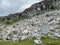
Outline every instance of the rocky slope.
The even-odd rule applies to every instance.
[[[1,17],[1,19],[0,19],[1,21],[6,21],[6,20],[13,20],[13,19],[22,18],[22,17],[26,18],[25,17],[30,17],[30,16],[33,16],[32,18],[29,19],[24,19],[24,20],[17,22],[11,25],[9,25],[7,26],[7,25],[0,24],[0,38],[2,38],[4,41],[7,41],[8,40],[9,41],[9,40],[18,41],[18,40],[23,40],[28,38],[35,38],[36,40],[34,40],[35,42],[38,41],[40,43],[42,42],[40,40],[42,36],[49,36],[50,38],[55,38],[55,39],[60,38],[60,10],[58,5],[60,4],[60,1],[59,0],[57,0],[57,2],[56,3],[55,2],[54,3],[51,3],[54,6],[54,9],[56,7],[57,10],[53,10],[51,8],[48,8],[48,6],[47,7],[46,10],[44,8],[41,11],[40,8],[38,8],[39,7],[41,6],[41,9],[43,5],[46,3],[46,2],[42,5],[42,6],[41,5],[44,2],[43,0],[42,2],[38,3],[35,4],[28,9],[25,10],[24,12],[22,12],[22,15],[21,15],[21,13],[16,13],[16,14],[13,14],[8,16]],[[38,10],[35,10],[36,9],[36,6]],[[50,0],[48,4],[50,3]],[[49,11],[49,10],[52,10],[52,11]],[[46,12],[46,11],[49,11],[49,12]],[[41,13],[43,13],[42,15]],[[19,16],[22,16],[22,17]],[[41,4],[39,5],[39,4]],[[34,14],[32,15],[32,14]],[[27,15],[29,15],[27,16]],[[45,0],[46,1],[46,0]],[[48,1],[48,0],[47,1]],[[53,0],[52,0],[53,1]],[[58,3],[57,2],[58,2]],[[54,4],[54,5],[53,4]],[[56,5],[55,5],[56,4]],[[50,5],[49,6],[50,6]],[[59,10],[58,10],[59,9]],[[45,13],[44,13],[45,12]],[[36,14],[35,14],[36,13]],[[26,15],[25,15],[26,14]],[[23,15],[23,16],[22,16]],[[38,16],[37,16],[38,15]],[[11,18],[11,19],[10,19]],[[2,20],[1,19],[2,19]]]
[[[0,26],[1,27],[3,28],[0,28],[0,38],[4,38],[2,39],[6,41],[9,40],[14,40],[12,41],[23,40],[29,38],[35,38],[36,40],[40,40],[41,36],[48,36],[52,38],[56,38],[54,39],[59,38],[60,38],[60,10],[55,10],[57,11],[52,11],[38,16],[33,17],[30,19],[26,19],[18,22],[12,25],[8,26],[7,27],[3,25],[4,26]]]
[[[43,1],[32,5],[30,8],[26,9],[22,12],[13,14],[7,15],[9,16],[0,17],[0,22],[4,22],[8,20],[14,20],[18,18],[18,19],[31,17],[37,15],[41,14],[54,9],[59,9],[60,7],[60,1],[58,0],[43,0]]]

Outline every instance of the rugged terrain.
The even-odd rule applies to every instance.
[[[17,19],[21,19],[33,17],[33,16],[41,14],[52,10],[59,9],[60,9],[60,0],[44,0],[40,2],[32,5],[32,6],[26,9],[22,12],[11,14],[10,14],[7,16],[0,17],[0,23],[4,22],[5,23],[7,21],[12,21]]]
[[[48,12],[44,14],[39,15],[31,18],[32,19],[25,19],[16,23],[15,23],[12,25],[7,26],[5,25],[0,26],[2,27],[0,30],[0,38],[4,38],[2,39],[6,41],[8,40],[12,40],[15,41],[20,40],[24,40],[28,38],[30,39],[31,38],[35,38],[35,40],[39,40],[41,44],[40,38],[41,39],[42,36],[49,36],[49,37],[54,39],[59,38],[60,38],[60,10],[56,10],[54,11]]]
[[[22,40],[23,41],[29,39],[31,39],[31,41],[33,37],[34,41],[33,39],[34,43],[37,44],[42,44],[43,42],[43,40],[41,40],[41,37],[45,37],[46,36],[51,38],[52,39],[60,39],[60,8],[59,10],[60,6],[59,8],[60,4],[59,6],[60,2],[59,0],[55,0],[57,1],[53,0],[50,1],[56,1],[52,3],[51,2],[47,0],[48,2],[47,3],[49,2],[51,4],[48,4],[49,5],[45,8],[43,8],[43,5],[47,6],[45,5],[46,1],[45,3],[46,0],[44,1],[43,1],[39,3],[37,3],[33,5],[28,9],[26,9],[26,10],[22,12],[22,16],[21,13],[12,14],[7,16],[1,17],[0,21],[3,22],[5,22],[0,24],[0,39],[3,39],[5,41],[17,41]],[[14,22],[10,25],[7,25],[11,23],[9,22],[5,24],[4,23],[7,21],[11,21]],[[35,10],[36,8],[37,6],[37,10]],[[24,20],[19,20],[22,19]],[[23,17],[20,17],[21,16]],[[17,21],[18,20],[20,21]]]

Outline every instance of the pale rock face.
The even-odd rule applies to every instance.
[[[60,17],[59,16],[56,20],[60,21]]]
[[[60,10],[56,11],[58,10],[50,12],[37,16],[33,17],[30,19],[26,19],[18,22],[12,25],[8,26],[5,28],[3,28],[3,31],[0,31],[2,33],[0,34],[3,39],[6,40],[11,40],[15,41],[20,40],[26,40],[24,39],[35,37],[36,39],[40,39],[42,35],[47,36],[54,37],[55,35],[55,33],[59,33],[60,27],[59,29],[60,23],[59,24],[60,17],[59,19],[60,16]],[[46,16],[47,13],[49,16]],[[52,33],[52,35],[49,34]],[[59,15],[57,15],[58,13]],[[57,35],[56,37],[58,37]],[[18,24],[18,25],[17,26],[17,24]]]
[[[38,7],[37,10],[40,11],[41,11],[40,7]]]
[[[60,34],[59,33],[55,33],[55,36],[60,38]]]
[[[27,37],[23,35],[21,38],[21,40],[27,39]]]
[[[28,30],[25,30],[22,32],[27,34],[28,32]]]
[[[40,44],[43,43],[39,40],[34,40],[34,43],[36,44]]]
[[[54,24],[50,25],[50,29],[52,33],[50,34],[53,34],[49,36],[52,38],[56,38],[60,37],[60,33],[59,35],[60,31],[59,33],[60,29],[60,16],[57,15],[56,17],[58,18],[54,19],[54,23],[52,22]],[[51,23],[50,22],[50,24],[51,24]]]
[[[19,39],[18,35],[13,35],[12,41],[13,40],[14,41],[18,41]]]

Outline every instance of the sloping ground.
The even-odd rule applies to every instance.
[[[10,25],[6,27],[4,25],[0,27],[2,27],[2,29],[0,29],[0,37],[3,38],[4,41],[9,40],[17,41],[18,40],[24,40],[28,38],[29,38],[29,39],[33,37],[37,40],[40,40],[41,38],[41,36],[49,36],[51,38],[60,38],[60,33],[59,35],[60,31],[60,10],[56,10],[54,11],[48,12],[44,14],[33,17],[30,19],[26,19],[18,22],[12,25]],[[24,45],[24,44],[23,43],[23,45]]]
[[[10,22],[11,25],[13,22],[14,20],[14,23],[17,19],[21,19],[24,18],[22,19],[32,17],[38,14],[41,14],[47,12],[51,10],[60,9],[60,0],[44,0],[40,2],[32,5],[32,6],[26,9],[22,12],[11,14],[7,15],[9,16],[4,16],[0,17],[0,23],[4,22],[5,24],[6,21]]]

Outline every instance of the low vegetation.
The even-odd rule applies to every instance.
[[[6,42],[1,39],[0,40],[0,45],[34,45],[34,39],[28,39],[26,40],[13,42],[14,41],[6,41]],[[53,39],[49,37],[45,36],[46,37],[42,37],[41,39],[43,43],[43,45],[60,45],[60,39]]]
[[[19,21],[24,20],[22,19],[15,19],[13,20],[8,20],[4,22],[4,24],[9,25],[13,24]]]
[[[0,39],[0,45],[34,45],[33,39],[28,39],[26,40],[13,42],[14,41],[6,41],[6,42]]]
[[[41,38],[43,42],[43,45],[60,45],[60,38],[58,39],[53,39],[49,37],[45,36],[47,37],[43,37]]]

